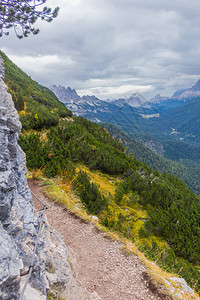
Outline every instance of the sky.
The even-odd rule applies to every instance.
[[[194,0],[88,0],[47,0],[47,5],[52,7],[59,6],[60,10],[58,17],[52,23],[42,22],[36,23],[36,27],[40,27],[40,34],[19,40],[12,31],[9,36],[0,37],[0,49],[6,53],[9,57],[15,63],[33,79],[46,86],[54,84],[76,89],[80,95],[94,95],[101,99],[109,99],[126,98],[138,92],[148,99],[159,93],[164,96],[170,96],[178,89],[191,87],[200,77],[200,0]]]

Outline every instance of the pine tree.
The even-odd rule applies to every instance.
[[[4,35],[8,35],[11,28],[13,28],[18,38],[27,37],[30,33],[35,34],[39,34],[39,29],[32,26],[39,19],[44,20],[50,23],[58,14],[59,8],[57,7],[52,11],[51,7],[44,6],[47,0],[0,0],[0,38]]]

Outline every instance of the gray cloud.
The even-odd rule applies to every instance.
[[[53,0],[48,3],[53,6],[60,5],[60,12],[59,17],[50,24],[42,22],[38,24],[41,30],[40,35],[19,40],[12,34],[8,37],[1,38],[1,48],[26,72],[39,82],[46,85],[59,84],[72,87],[90,94],[95,91],[97,96],[102,98],[121,96],[126,96],[138,89],[150,98],[155,93],[160,92],[165,95],[171,95],[176,89],[188,87],[200,77],[200,20],[199,16],[200,4],[197,0],[188,1],[184,0],[153,0],[149,1],[143,0],[100,0],[63,0],[57,1]]]

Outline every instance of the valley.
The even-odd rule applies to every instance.
[[[74,116],[70,110],[48,89],[33,81],[2,53],[5,63],[5,81],[13,97],[23,127],[19,140],[19,144],[26,154],[27,166],[31,178],[36,180],[41,178],[46,189],[53,199],[61,199],[60,203],[72,211],[76,210],[78,215],[83,215],[86,220],[98,220],[99,227],[113,236],[117,235],[138,249],[144,259],[156,262],[158,267],[170,273],[185,279],[190,287],[199,293],[200,289],[199,253],[200,249],[200,202],[199,197],[187,188],[185,183],[170,173],[174,173],[186,180],[191,166],[187,155],[193,155],[194,161],[198,158],[198,143],[188,143],[194,150],[194,154],[191,149],[180,152],[178,160],[182,159],[182,164],[168,160],[150,150],[140,143],[139,138],[144,143],[151,135],[152,145],[161,144],[160,150],[166,155],[167,143],[173,154],[180,142],[172,135],[171,140],[163,139],[164,133],[160,136],[161,128],[153,136],[148,122],[154,123],[162,117],[145,119],[141,115],[141,108],[129,106],[123,103],[107,103],[105,107],[101,109],[102,102],[94,97],[81,97],[81,109],[89,105],[88,115],[93,116],[97,114],[97,106],[99,106],[98,119],[102,118],[101,122],[114,123],[114,115],[121,128],[131,123],[136,133],[131,133],[137,141],[110,124],[99,124],[92,122],[81,116]],[[193,299],[193,290],[183,293],[184,299]],[[197,180],[186,183],[195,187]],[[68,89],[68,93],[72,92],[75,98],[76,92]],[[58,225],[62,228],[61,220],[57,219]],[[183,164],[187,160],[188,170]],[[151,274],[156,276],[157,268]],[[72,107],[75,100],[70,99]],[[196,168],[192,164],[193,172]],[[177,293],[176,289],[170,293]]]
[[[156,160],[165,161],[165,165],[174,166],[163,168],[160,164],[156,165],[151,163],[152,152],[147,160],[142,158],[136,150],[129,147],[129,152],[132,151],[137,158],[150,165],[157,170],[163,172],[169,172],[174,174],[185,181],[189,188],[196,193],[200,193],[200,175],[199,171],[200,155],[200,137],[199,133],[200,121],[199,115],[200,111],[200,100],[199,96],[200,90],[200,80],[193,87],[187,90],[178,91],[171,97],[162,97],[159,95],[147,102],[140,94],[127,99],[120,99],[113,101],[102,101],[93,96],[87,96],[79,97],[75,90],[68,88],[53,86],[52,89],[63,103],[77,116],[83,116],[92,121],[110,128],[110,133],[115,135],[118,130],[117,138],[124,140],[125,133],[127,133],[124,143],[124,146],[133,143],[133,139],[143,145],[143,151],[148,152],[145,146],[160,156]],[[104,124],[114,124],[116,128],[110,126]],[[121,130],[119,135],[118,129]]]
[[[200,300],[200,64],[200,20],[199,16],[200,2],[196,0],[186,1],[92,0],[63,0],[59,1],[41,0],[0,0],[0,242],[0,300]]]

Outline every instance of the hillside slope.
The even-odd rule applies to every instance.
[[[65,102],[66,106],[71,109],[76,116],[83,116],[91,121],[99,123],[103,122],[110,123],[132,136],[143,143],[151,144],[151,140],[155,140],[155,144],[161,144],[163,148],[163,156],[172,160],[186,159],[192,161],[200,160],[200,148],[199,144],[200,140],[199,131],[199,124],[200,102],[198,96],[200,92],[199,87],[199,81],[190,89],[177,93],[172,97],[162,97],[158,95],[153,99],[148,102],[143,101],[143,105],[139,106],[142,99],[138,100],[134,97],[135,101],[131,99],[119,99],[115,101],[102,101],[93,96],[86,96],[82,97],[78,96],[75,90],[67,89],[63,87],[54,87],[53,89],[61,100]],[[154,146],[153,150],[157,148]]]
[[[13,63],[9,59],[1,50],[0,55],[3,59],[5,67],[5,82],[8,88],[8,91],[12,96],[15,106],[18,111],[20,116],[20,120],[22,124],[24,129],[37,129],[48,128],[57,124],[58,124],[59,118],[63,118],[72,115],[71,111],[67,109],[65,105],[59,101],[52,91],[45,87],[39,84],[28,76],[19,68]]]
[[[25,134],[21,136],[21,146],[26,151],[29,168],[44,168],[44,172],[48,177],[59,176],[65,188],[73,186],[89,214],[97,214],[103,225],[112,230],[119,232],[127,238],[138,243],[141,250],[145,252],[147,256],[154,260],[169,271],[178,273],[188,281],[198,291],[200,287],[200,272],[196,266],[199,262],[200,238],[200,199],[185,187],[184,183],[171,175],[160,174],[142,163],[125,154],[122,145],[115,140],[101,127],[80,117],[61,121],[59,125],[49,130],[44,138],[43,134]],[[95,181],[93,173],[96,169],[107,176],[114,176],[108,180],[115,184],[115,189],[107,185],[108,194],[104,193],[99,180]],[[88,168],[79,166],[83,163]],[[142,211],[138,210],[140,206]]]
[[[83,207],[88,214],[96,215],[102,225],[137,244],[139,249],[144,252],[146,256],[155,261],[162,267],[185,278],[192,288],[200,293],[200,272],[198,267],[200,260],[199,256],[200,248],[200,198],[187,189],[185,184],[172,175],[160,174],[130,155],[126,155],[123,146],[110,135],[104,128],[81,117],[72,117],[69,111],[63,111],[71,116],[69,117],[59,115],[59,110],[64,106],[58,102],[46,101],[38,104],[33,93],[27,96],[25,112],[19,111],[21,118],[25,117],[24,128],[29,130],[23,131],[20,137],[20,144],[27,156],[27,166],[35,174],[37,169],[50,178],[55,178],[63,187],[63,192],[73,190],[81,201]],[[44,120],[46,115],[43,110],[47,108],[51,118],[51,122],[46,122],[37,127],[37,119]],[[35,111],[35,106],[39,107],[44,114],[39,116]],[[106,187],[100,183],[102,176],[106,181]],[[28,116],[35,121],[27,124],[29,120]],[[56,113],[54,113],[53,104],[55,104]],[[43,131],[32,131],[37,128]]]
[[[168,159],[162,156],[155,153],[155,149],[154,151],[145,146],[143,143],[136,140],[130,135],[122,131],[115,126],[107,123],[103,123],[102,126],[106,128],[112,135],[115,139],[120,141],[125,148],[127,153],[132,153],[134,157],[135,157],[140,161],[150,166],[151,168],[160,172],[164,172],[173,174],[184,181],[191,190],[196,194],[200,194],[200,184],[199,186],[200,179],[199,168],[199,164],[196,160],[194,163],[190,160],[183,159],[179,162]],[[190,159],[195,154],[192,154],[191,147],[188,147],[187,151]],[[164,149],[161,148],[160,152],[163,156]],[[151,140],[151,145],[154,145],[155,141]],[[155,145],[157,152],[158,150],[158,145]],[[172,144],[170,142],[168,146],[170,148]],[[175,159],[178,155],[176,153]],[[174,148],[176,145],[174,143]]]
[[[180,137],[185,138],[186,136],[187,141],[190,141],[194,143],[200,143],[200,135],[199,130],[200,124],[200,120],[199,116],[200,112],[200,97],[185,103],[180,106],[162,114],[160,118],[154,121],[155,125],[153,125],[158,127],[159,126],[163,131],[165,127],[166,128],[175,128],[178,133],[176,134]]]

